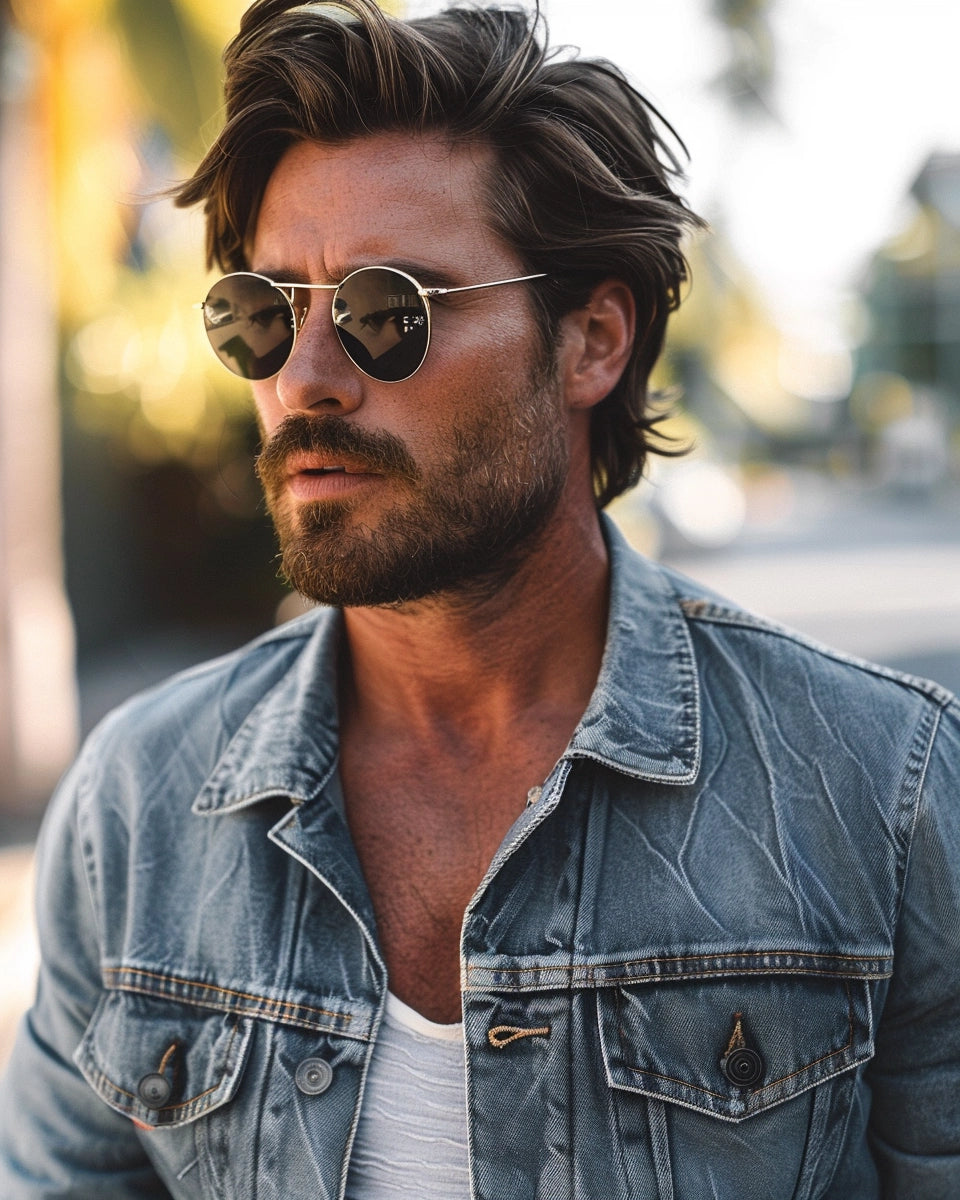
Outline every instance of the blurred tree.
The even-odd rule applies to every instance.
[[[190,171],[219,120],[220,53],[246,6],[243,0],[223,0],[216,6],[185,0],[12,0],[11,13],[36,62],[36,103],[43,129],[37,147],[48,163],[50,209],[37,198],[38,209],[47,216],[58,269],[64,459],[63,484],[68,587],[75,617],[81,672],[97,657],[172,623],[219,629],[212,648],[268,624],[283,589],[271,573],[272,536],[262,511],[252,469],[251,409],[244,389],[220,378],[191,306],[203,293],[202,233],[197,217],[175,211],[159,194]],[[171,481],[181,478],[187,502],[173,503]]]
[[[0,10],[0,352],[0,814],[28,813],[37,805],[72,753],[76,732],[72,627],[64,593],[59,494],[59,427],[55,376],[56,334],[49,209],[51,187],[48,126],[40,63],[29,41],[11,26],[8,5]]]
[[[64,527],[68,588],[75,619],[81,681],[104,660],[174,626],[193,628],[188,657],[217,650],[269,624],[285,592],[272,568],[273,540],[251,464],[257,439],[247,387],[221,370],[208,350],[193,305],[206,291],[201,215],[177,211],[162,194],[191,171],[220,125],[222,51],[250,0],[2,0],[36,60],[36,102],[43,130],[37,147],[48,168],[50,206],[41,206],[57,266],[62,411]],[[173,648],[178,639],[163,634],[162,641]]]

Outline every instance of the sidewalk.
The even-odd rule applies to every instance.
[[[32,1001],[38,957],[34,929],[32,896],[33,874],[33,846],[28,844],[0,849],[0,982],[0,1071],[6,1063],[20,1016]]]

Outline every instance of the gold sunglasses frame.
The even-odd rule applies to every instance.
[[[424,287],[409,273],[399,268],[382,264],[373,264],[356,268],[337,284],[279,282],[257,272],[245,271],[231,272],[221,277],[211,286],[210,291],[225,280],[241,277],[261,280],[282,294],[290,308],[292,318],[292,338],[289,353],[283,365],[275,372],[256,381],[275,378],[290,359],[294,350],[298,333],[306,318],[310,305],[297,305],[294,300],[296,290],[332,291],[330,315],[336,331],[338,327],[335,305],[338,291],[357,275],[374,270],[388,271],[408,281],[422,300],[427,322],[426,339],[422,356],[414,369],[399,379],[385,380],[373,375],[354,360],[338,335],[337,339],[344,353],[356,369],[369,378],[385,383],[399,383],[411,378],[423,365],[430,347],[432,331],[430,299],[445,295],[546,278],[548,273],[539,273],[469,285],[453,287]],[[205,318],[205,330],[212,351],[222,365],[231,370],[218,354],[209,337],[210,331]],[[194,307],[206,309],[209,293],[207,298]]]

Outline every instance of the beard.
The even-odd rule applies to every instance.
[[[480,599],[493,596],[513,575],[545,529],[558,504],[567,479],[569,453],[552,370],[541,365],[513,395],[488,395],[477,407],[480,415],[454,423],[446,455],[437,463],[418,465],[401,439],[387,432],[362,430],[341,417],[289,416],[277,429],[258,458],[257,467],[279,539],[282,574],[293,588],[315,602],[343,607],[395,605],[440,596]],[[394,482],[406,493],[369,525],[354,517],[354,501],[303,502],[292,507],[285,496],[286,463],[291,453],[347,454],[356,469],[374,472]]]

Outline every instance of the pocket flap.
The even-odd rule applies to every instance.
[[[607,1077],[611,1086],[690,1107],[729,1121],[745,1120],[872,1057],[873,1035],[868,983],[855,979],[788,976],[745,977],[650,984],[598,990],[599,1019]]]
[[[243,1071],[255,1023],[248,1017],[214,1012],[178,1002],[112,990],[101,999],[73,1059],[94,1091],[112,1108],[148,1127],[169,1127],[185,1124],[227,1103],[234,1095]]]

